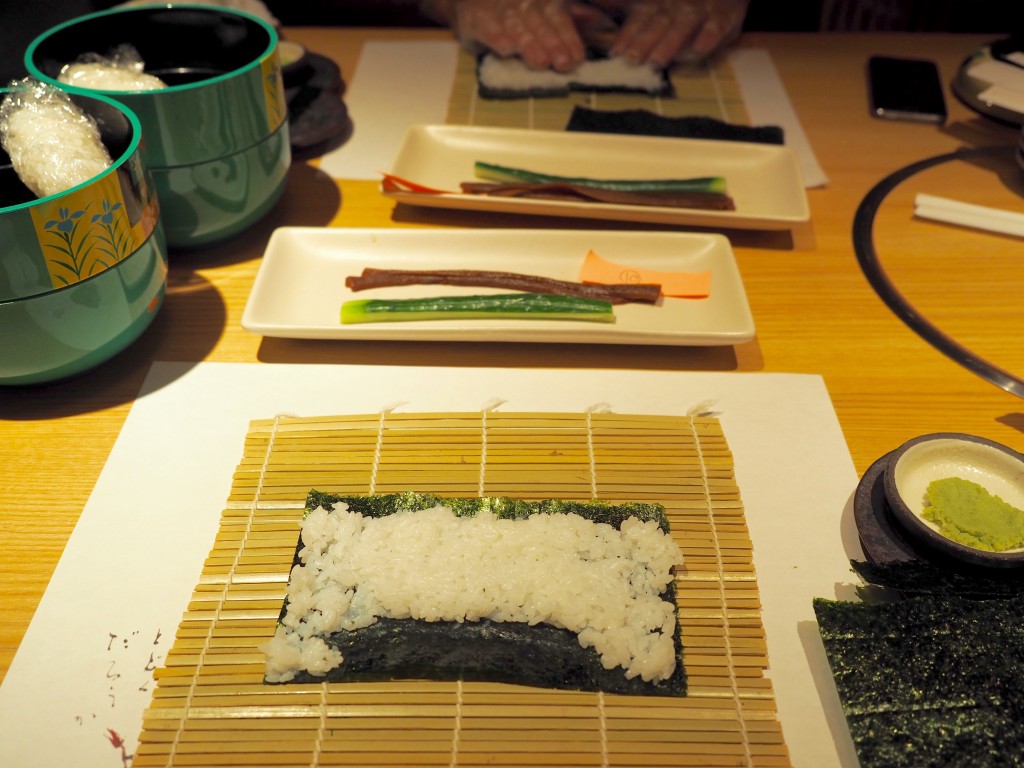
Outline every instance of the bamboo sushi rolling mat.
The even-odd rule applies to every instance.
[[[725,122],[743,125],[749,124],[739,85],[727,61],[720,59],[709,65],[689,67],[678,66],[668,70],[675,94],[667,97],[630,93],[571,92],[568,96],[555,98],[483,99],[479,97],[475,58],[467,52],[460,51],[446,122],[451,125],[470,125],[488,127],[564,130],[575,106],[611,111],[642,109],[667,117],[711,117]]]
[[[485,413],[395,413],[314,418],[283,417],[252,422],[214,543],[146,711],[133,766],[484,765],[561,766],[790,766],[774,700],[750,541],[730,451],[718,420],[709,416],[626,415],[606,413]],[[541,689],[491,683],[406,681],[379,683],[263,684],[264,658],[258,646],[272,636],[283,600],[308,490],[340,493],[389,493],[413,490],[448,496],[495,496],[661,502],[686,560],[676,582],[689,693],[683,698],[632,696]]]

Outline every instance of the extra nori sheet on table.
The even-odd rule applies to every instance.
[[[1024,766],[1024,584],[1018,578],[954,576],[921,565],[876,567],[854,564],[875,586],[884,585],[887,602],[859,603],[819,599],[813,603],[821,635],[862,768],[901,768],[905,766]]]
[[[490,621],[462,622],[382,619],[360,630],[335,632],[323,639],[342,653],[346,661],[323,677],[299,672],[293,682],[357,682],[414,679],[498,682],[558,689],[640,695],[682,696],[687,693],[680,628],[677,620],[674,638],[677,662],[673,676],[658,683],[626,678],[623,668],[604,669],[598,652],[581,646],[575,632],[549,625]],[[427,509],[442,503],[459,515],[470,516],[486,508],[502,519],[520,519],[533,514],[573,514],[617,527],[628,517],[655,521],[666,533],[669,526],[662,507],[656,504],[611,504],[598,501],[526,501],[507,498],[447,498],[417,493],[346,496],[313,491],[307,496],[306,513],[320,506],[330,510],[339,501],[367,517],[380,517],[401,510]],[[675,586],[671,584],[661,597],[675,605]],[[295,565],[300,564],[301,539],[296,546]],[[286,600],[280,616],[288,610]]]

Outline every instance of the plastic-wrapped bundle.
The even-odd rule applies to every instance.
[[[23,183],[34,193],[40,197],[56,194],[89,180],[110,167],[112,160],[101,140],[99,130],[92,118],[76,106],[65,92],[30,78],[12,83],[0,107],[0,144],[10,157],[14,169]]]
[[[162,89],[168,87],[160,78],[144,72],[144,62],[136,49],[131,44],[123,44],[112,50],[107,57],[96,53],[85,53],[77,60],[64,66],[57,77],[60,82],[78,87],[114,91],[145,91]]]

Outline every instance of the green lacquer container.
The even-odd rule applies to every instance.
[[[124,103],[137,115],[142,126],[145,159],[155,182],[168,242],[171,248],[191,248],[220,242],[248,228],[272,208],[282,193],[291,160],[287,115],[276,32],[270,24],[250,14],[213,6],[165,4],[123,7],[75,18],[48,30],[33,41],[25,53],[25,66],[32,76],[78,94],[100,93]],[[61,68],[84,54],[108,55],[116,46],[131,44],[140,54],[147,72],[161,78],[170,87],[153,91],[101,91],[60,84],[58,78]]]
[[[21,182],[6,153],[0,148],[0,385],[34,384],[68,377],[99,365],[127,347],[149,326],[163,302],[167,277],[167,247],[153,182],[140,151],[141,127],[135,115],[121,104],[97,94],[89,96],[72,95],[72,101],[95,120],[113,163],[106,171],[67,191],[39,199]]]

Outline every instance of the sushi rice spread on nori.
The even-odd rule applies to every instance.
[[[542,70],[529,68],[519,57],[501,57],[489,52],[480,57],[476,66],[480,97],[494,99],[511,99],[531,97],[565,97],[572,91],[584,91],[614,93],[640,93],[655,96],[671,96],[674,90],[666,70],[647,63],[633,63],[622,57],[610,57],[592,49],[584,61],[572,71],[565,73],[549,69]]]
[[[683,562],[678,545],[670,538],[663,508],[656,504],[554,501],[529,502],[505,498],[452,499],[414,493],[343,497],[312,491],[309,498],[279,624],[273,638],[265,644],[267,682],[364,681],[412,678],[506,682],[555,688],[637,694],[684,695],[686,687],[675,601],[674,569]]]

